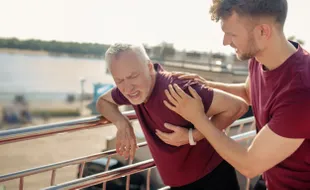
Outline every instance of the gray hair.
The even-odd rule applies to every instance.
[[[111,63],[112,58],[115,57],[117,58],[122,52],[126,52],[130,51],[134,52],[143,63],[147,64],[150,60],[150,59],[146,52],[145,48],[141,45],[130,44],[122,43],[115,43],[109,47],[105,54],[105,61],[108,68],[109,69],[110,69]]]

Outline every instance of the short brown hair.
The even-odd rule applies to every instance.
[[[213,0],[213,3],[210,9],[211,19],[217,22],[222,19],[231,16],[234,10],[239,16],[249,16],[254,18],[264,16],[269,17],[273,17],[277,23],[278,23],[283,27],[286,19],[287,13],[287,0]]]

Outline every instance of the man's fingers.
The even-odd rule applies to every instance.
[[[129,146],[128,148],[126,147],[123,153],[123,156],[125,160],[127,160],[130,154]]]
[[[156,134],[163,140],[165,140],[169,139],[169,135],[170,137],[169,133],[165,133],[159,130],[156,130]]]
[[[174,88],[179,96],[182,98],[188,98],[189,96],[176,84],[172,85],[174,86]]]
[[[130,156],[130,160],[133,160],[134,159],[137,147],[137,144],[135,139],[131,141],[129,151]]]
[[[163,102],[166,107],[175,112],[176,112],[176,108],[169,103],[165,100]]]
[[[173,74],[171,75],[178,76],[183,75],[185,73],[175,71],[171,72]]]
[[[182,73],[184,74],[178,77],[180,79],[193,79],[197,77],[197,75],[195,74],[190,73],[186,72],[184,73]]]
[[[118,154],[120,151],[120,149],[121,143],[117,142],[116,143],[116,150]]]
[[[125,144],[121,144],[123,145],[121,146],[119,152],[120,150],[120,155],[124,156],[125,157],[127,153],[125,152],[127,152],[126,149],[126,145]]]
[[[190,92],[193,96],[195,99],[201,99],[201,98],[197,92],[190,86],[188,88]]]
[[[179,126],[177,126],[170,124],[165,124],[164,126],[168,129],[169,129],[175,132],[176,131],[178,130]]]
[[[170,143],[170,138],[166,136],[168,135],[170,134],[168,134],[158,130],[156,130],[156,134],[161,140],[167,144],[174,145]]]
[[[171,84],[170,84],[168,88],[169,88],[169,91],[172,97],[178,102],[181,100],[181,96],[180,98],[179,94],[177,94],[177,93]]]
[[[165,91],[164,89],[164,92],[168,99],[173,105],[177,105],[178,104],[176,100],[171,96],[170,92],[166,89]]]

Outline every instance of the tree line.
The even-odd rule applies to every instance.
[[[45,51],[54,54],[66,54],[76,56],[84,56],[103,57],[106,50],[111,46],[107,44],[89,43],[67,42],[54,41],[56,40],[48,41],[38,40],[36,39],[22,40],[15,38],[0,38],[0,48],[6,48],[26,50],[41,51]],[[173,57],[177,51],[171,43],[162,42],[162,43],[155,46],[148,46],[147,44],[143,44],[148,54],[153,57],[158,58],[163,60],[170,57]],[[197,58],[201,56],[202,52],[192,51],[194,52],[186,52],[186,57],[195,57]],[[287,38],[290,40],[296,41],[302,45],[306,44],[303,40],[299,39],[294,36],[291,36]],[[226,55],[219,53],[214,53],[212,57],[222,58]]]
[[[20,40],[16,38],[0,38],[0,48],[20,49],[22,50],[45,51],[51,53],[58,54],[81,55],[85,55],[98,57],[102,57],[109,46],[109,45],[94,43],[89,43],[67,42],[62,42],[53,40],[51,41],[45,41],[33,39],[25,40]]]

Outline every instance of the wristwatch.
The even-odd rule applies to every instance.
[[[189,131],[189,144],[193,146],[197,144],[196,143],[193,138],[192,132],[192,128],[190,128]]]

